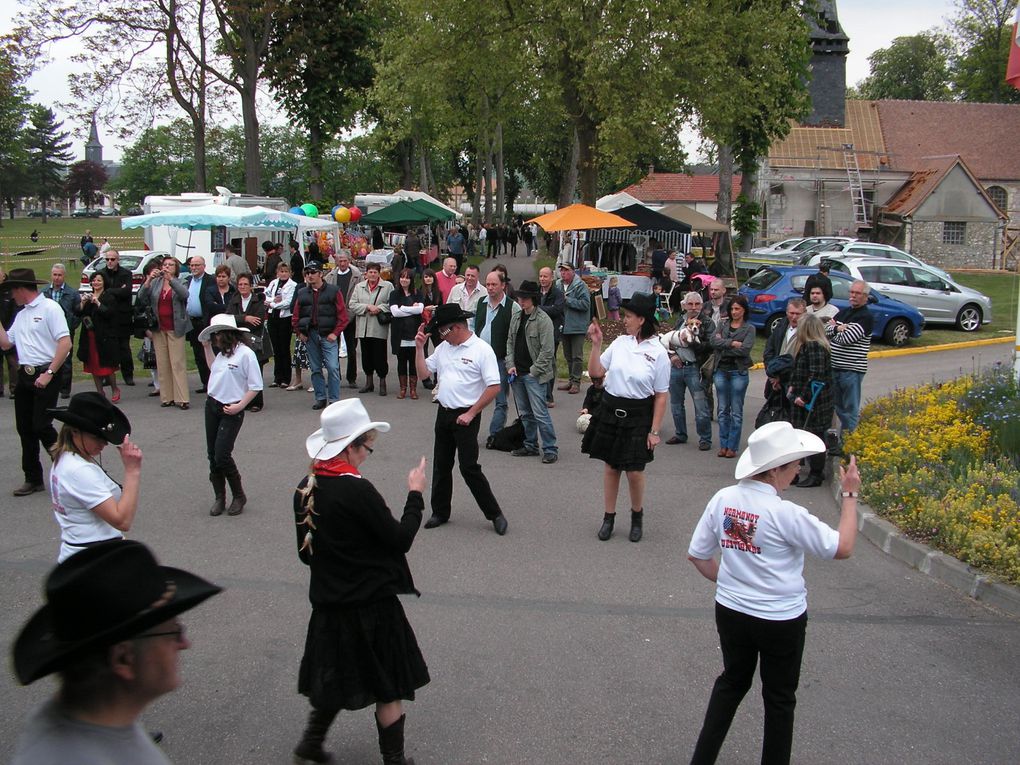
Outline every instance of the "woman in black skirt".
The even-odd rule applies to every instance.
[[[582,440],[582,453],[606,462],[603,481],[605,512],[597,537],[606,542],[613,533],[621,473],[626,473],[631,503],[631,519],[630,542],[641,541],[643,526],[644,466],[653,459],[653,450],[660,442],[660,427],[667,408],[670,367],[666,351],[656,337],[655,298],[651,294],[637,293],[622,305],[625,333],[612,342],[606,351],[602,352],[602,330],[595,319],[589,327],[588,337],[593,342],[587,370],[592,378],[603,377],[605,390],[598,413],[592,420]]]
[[[376,435],[391,429],[387,422],[372,422],[359,398],[330,404],[321,414],[321,428],[306,439],[306,449],[312,460],[310,473],[299,485],[294,498],[299,559],[311,568],[309,593],[312,609],[299,676],[298,691],[309,698],[312,707],[303,737],[294,751],[294,763],[324,763],[332,760],[322,746],[330,725],[340,709],[357,710],[374,703],[380,749],[385,765],[414,764],[404,758],[404,720],[402,700],[414,700],[416,690],[430,681],[426,665],[397,595],[411,593],[418,595],[405,557],[419,528],[424,507],[425,457],[408,475],[408,493],[401,519],[396,521],[376,487],[360,476],[359,467],[372,453]]]

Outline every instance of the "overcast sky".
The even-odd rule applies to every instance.
[[[847,65],[847,83],[853,85],[869,74],[867,58],[874,51],[888,46],[894,38],[918,33],[942,24],[953,12],[956,0],[844,0],[837,4],[840,21],[850,39],[850,53]],[[35,92],[34,101],[48,105],[68,98],[67,78],[72,69],[64,60],[74,49],[74,41],[60,43],[49,52],[52,62],[34,75],[28,85]],[[0,0],[0,29],[10,27],[17,16],[19,6],[10,0]],[[118,159],[123,148],[114,142],[113,137],[99,125],[105,159]],[[71,115],[57,113],[60,118],[67,120],[66,129],[81,125],[85,116],[79,113]],[[83,143],[87,136],[83,135],[74,145],[76,156],[84,156]]]

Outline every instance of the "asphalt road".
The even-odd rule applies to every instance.
[[[408,707],[407,748],[420,765],[492,763],[679,763],[689,758],[720,661],[712,614],[712,587],[684,560],[688,539],[709,496],[732,479],[733,461],[686,446],[662,446],[648,471],[645,537],[637,546],[626,541],[626,498],[620,501],[622,528],[608,544],[594,538],[601,516],[601,465],[581,455],[574,423],[579,396],[558,395],[554,416],[562,457],[555,465],[483,451],[482,463],[509,520],[509,534],[501,539],[483,519],[458,476],[451,524],[420,534],[408,558],[422,597],[404,602],[434,679]],[[144,722],[165,732],[164,750],[175,763],[286,763],[301,731],[307,705],[296,692],[296,676],[308,616],[307,573],[295,555],[290,492],[307,468],[302,441],[318,425],[311,394],[270,389],[264,411],[247,417],[236,452],[250,500],[243,516],[210,518],[201,405],[188,412],[160,409],[143,386],[127,389],[122,403],[145,455],[141,506],[131,536],[151,545],[163,561],[195,571],[227,588],[223,594],[185,616],[193,647],[181,655],[183,687],[150,707]],[[803,763],[1013,763],[1020,760],[1019,624],[894,561],[862,539],[851,561],[807,563],[810,620],[797,713],[794,760]],[[59,537],[45,493],[15,500],[4,487],[0,508],[0,632],[8,641],[40,603],[40,582],[55,560]],[[365,395],[370,415],[393,422],[362,471],[397,509],[404,499],[406,473],[421,454],[431,456],[433,406],[426,400],[399,400]],[[866,396],[1008,358],[1009,346],[874,361],[866,380]],[[0,760],[8,760],[25,715],[55,688],[51,679],[22,689],[9,671],[0,674]],[[364,710],[340,715],[328,741],[342,763],[379,762],[372,713]],[[738,714],[719,762],[756,763],[761,743],[761,704],[756,683]],[[0,401],[8,425],[0,436],[0,487],[21,484],[12,401]],[[832,524],[836,511],[823,488],[788,492]],[[754,372],[746,407],[750,421],[760,405],[763,377]],[[116,453],[108,448],[105,465],[115,477],[120,473]]]

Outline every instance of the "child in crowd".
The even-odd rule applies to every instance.
[[[607,318],[614,321],[619,321],[620,317],[619,312],[622,302],[621,292],[618,285],[619,281],[618,277],[614,276],[610,278],[607,299]]]
[[[668,320],[670,316],[670,310],[667,304],[667,296],[663,294],[662,284],[657,283],[653,285],[653,293],[655,297],[656,303],[655,317],[658,322],[662,322]]]

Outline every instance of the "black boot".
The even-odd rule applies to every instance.
[[[374,390],[373,378],[372,375],[366,375],[366,383],[363,387],[358,389],[357,393],[364,393],[373,392]]]
[[[642,526],[643,522],[643,509],[636,511],[631,510],[631,528],[629,536],[629,540],[634,543],[641,541],[643,530]]]
[[[246,501],[246,496],[243,489],[239,472],[235,468],[231,473],[227,474],[226,478],[231,490],[232,496],[232,502],[227,510],[227,514],[233,516],[239,515],[243,512]]]
[[[220,516],[225,510],[226,478],[222,473],[209,473],[209,479],[214,489],[215,502],[208,512],[212,516]]]
[[[380,751],[383,757],[383,765],[414,765],[414,759],[404,758],[404,727],[406,715],[402,715],[397,721],[384,729],[376,719]]]
[[[380,377],[379,382],[379,396],[387,396],[386,378],[384,377]]]
[[[609,540],[613,533],[615,518],[615,514],[606,513],[598,533],[598,539],[601,541],[605,541]]]
[[[332,754],[323,750],[323,742],[329,728],[337,713],[323,711],[313,708],[310,712],[305,730],[299,743],[296,747],[293,754],[293,762],[297,765],[309,765],[334,762]]]

